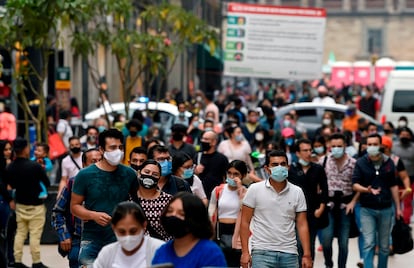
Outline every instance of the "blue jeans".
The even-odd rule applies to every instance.
[[[383,209],[373,209],[361,207],[360,216],[361,218],[362,232],[364,236],[364,268],[374,268],[373,262],[376,243],[379,247],[378,260],[378,268],[387,268],[387,264],[389,252],[389,239],[390,231],[392,220],[392,207],[387,208]]]
[[[338,255],[338,268],[346,268],[346,265],[348,253],[348,242],[350,229],[350,225],[351,219],[354,219],[350,215],[346,215],[346,209],[341,209],[338,211],[330,210],[328,214],[329,218],[329,225],[325,228],[321,230],[321,233],[323,252],[325,260],[325,267],[333,267],[332,254],[332,244],[334,236],[337,235],[338,239],[339,252]],[[335,212],[339,214],[335,216]]]
[[[99,241],[85,240],[81,240],[80,247],[79,256],[78,258],[80,267],[84,267],[91,268],[93,263],[97,257],[104,244]]]
[[[79,260],[78,262],[80,247],[80,238],[74,237],[72,238],[71,249],[68,254],[69,266],[71,268],[78,268],[79,266]]]
[[[297,254],[286,253],[277,251],[259,250],[253,250],[251,255],[252,257],[252,268],[299,268],[298,259]]]
[[[362,229],[361,224],[360,213],[361,207],[359,202],[357,202],[354,208],[354,211],[356,224],[360,233],[360,234],[358,237],[358,243],[359,255],[360,259],[363,259],[363,249],[364,245]]]

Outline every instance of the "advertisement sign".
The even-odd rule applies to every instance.
[[[344,84],[345,85],[349,85],[353,81],[352,72],[352,67],[351,63],[346,63],[336,62],[332,67],[331,77],[330,86],[332,86],[338,89],[342,88]]]
[[[383,88],[387,80],[389,74],[393,69],[394,71],[394,66],[375,66],[375,82],[378,87],[379,88]]]
[[[316,8],[285,7],[263,5],[228,3],[227,16],[223,26],[224,71],[224,75],[230,76],[255,77],[281,79],[316,79],[320,77],[322,68],[324,35],[326,20],[326,9]]]

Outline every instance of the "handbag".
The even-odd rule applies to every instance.
[[[392,231],[393,247],[393,252],[397,254],[403,254],[408,252],[412,250],[413,248],[413,240],[410,226],[405,223],[402,218],[398,218],[400,219],[397,219]]]
[[[54,160],[67,153],[67,150],[60,136],[57,132],[49,132],[48,134],[49,152],[49,156],[51,160]]]

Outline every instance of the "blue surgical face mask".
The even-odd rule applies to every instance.
[[[184,169],[183,175],[181,176],[185,179],[188,179],[192,177],[194,173],[194,172],[193,168],[188,168],[190,169]]]
[[[298,161],[300,165],[305,166],[307,166],[311,163],[300,158],[299,159]]]
[[[159,163],[161,167],[161,176],[167,176],[171,174],[172,172],[172,162],[167,160],[165,160]]]
[[[104,126],[99,126],[98,129],[99,133],[101,133],[106,130],[106,127]]]
[[[272,179],[277,182],[283,182],[288,176],[288,171],[287,167],[281,166],[280,165],[275,167],[270,168],[271,172],[271,179]]]
[[[199,122],[197,121],[193,122],[192,124],[194,128],[198,128],[199,124]]]
[[[333,157],[337,159],[341,158],[344,154],[344,148],[342,147],[332,147],[331,149],[331,153]]]
[[[316,154],[320,154],[324,153],[325,150],[323,146],[319,146],[321,147],[314,147],[314,150]]]
[[[287,138],[285,141],[286,145],[288,146],[292,146],[294,142],[294,139],[292,138]]]
[[[289,127],[291,124],[292,123],[288,120],[284,120],[283,123],[284,127]]]
[[[226,180],[226,182],[229,186],[236,187],[237,185],[236,181],[234,179],[227,177]]]
[[[235,140],[239,142],[243,141],[243,135],[237,135],[236,137],[235,135]]]
[[[380,154],[380,147],[378,146],[368,146],[367,149],[367,154],[370,156],[378,156],[376,155]]]

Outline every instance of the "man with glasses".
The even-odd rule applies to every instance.
[[[273,151],[268,153],[266,157],[265,170],[269,177],[264,181],[253,184],[249,187],[243,201],[240,231],[241,242],[242,246],[242,254],[240,262],[243,268],[251,267],[270,268],[274,267],[287,268],[308,268],[312,267],[312,263],[306,212],[307,208],[304,193],[299,187],[291,183],[287,180],[288,174],[288,160],[284,151]],[[296,236],[296,228],[302,245],[304,253],[299,264],[297,256],[298,252]],[[251,255],[249,251],[249,240],[250,234],[251,250]],[[253,221],[252,228],[250,231],[251,221]]]
[[[99,134],[99,149],[103,155],[103,159],[94,165],[80,171],[76,177],[73,187],[71,202],[71,210],[74,216],[78,217],[84,221],[84,227],[81,239],[81,247],[79,257],[80,264],[86,267],[91,267],[99,252],[104,245],[117,241],[111,227],[111,213],[117,204],[130,199],[130,193],[136,193],[136,188],[137,176],[134,170],[119,163],[123,158],[123,135],[118,129],[109,129]]]
[[[324,169],[321,165],[312,162],[311,159],[312,150],[311,141],[307,139],[299,139],[296,143],[296,154],[298,161],[291,164],[289,171],[289,182],[290,182],[300,187],[303,191],[305,196],[307,207],[307,218],[310,237],[311,255],[314,261],[315,249],[315,240],[318,229],[324,228],[329,224],[328,215],[324,212],[328,197],[328,193],[327,178]],[[305,255],[303,251],[302,244],[298,240],[299,261]]]
[[[169,151],[167,147],[161,145],[157,145],[152,147],[149,151],[148,158],[153,159],[159,163],[161,167],[161,176],[158,182],[158,188],[164,192],[169,194],[174,195],[178,192],[184,191],[192,193],[189,183],[173,175],[172,174],[172,158]]]

